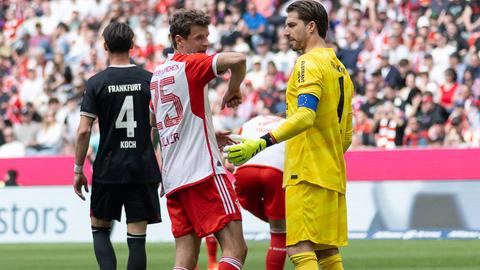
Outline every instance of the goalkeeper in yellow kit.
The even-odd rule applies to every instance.
[[[285,35],[288,39],[292,48],[303,53],[298,59],[288,84],[287,93],[287,119],[280,127],[258,139],[246,139],[240,144],[232,146],[226,149],[228,160],[236,165],[241,165],[256,154],[267,147],[286,140],[285,166],[283,185],[286,190],[286,224],[287,234],[286,239],[287,251],[297,270],[324,269],[343,269],[338,247],[347,245],[347,220],[345,196],[346,185],[344,153],[351,144],[352,132],[352,108],[353,84],[344,66],[337,58],[333,49],[326,47],[325,39],[328,26],[328,16],[323,6],[316,1],[303,0],[292,3],[287,9],[288,15],[285,25]]]

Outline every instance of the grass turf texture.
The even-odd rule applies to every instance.
[[[397,270],[416,269],[420,270],[460,269],[464,270],[471,269],[480,269],[480,240],[410,240],[406,241],[398,240],[352,240],[349,247],[342,249],[345,269],[351,270],[356,269],[393,269]],[[1,244],[0,249],[0,269],[34,269],[38,270],[73,269],[93,269],[97,268],[91,244]],[[170,243],[147,243],[148,259],[148,269],[170,270],[173,266],[174,256],[174,245]],[[259,270],[264,269],[265,252],[268,242],[264,241],[258,242],[248,241],[249,252],[244,269],[249,270]],[[126,244],[114,244],[117,255],[118,269],[126,269],[127,248]],[[206,269],[206,251],[203,243],[200,258],[200,270]],[[287,260],[285,269],[293,269],[292,264]]]

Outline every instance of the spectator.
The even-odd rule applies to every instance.
[[[258,41],[257,45],[255,48],[257,55],[255,56],[259,56],[261,60],[261,66],[262,70],[266,70],[268,68],[268,64],[269,62],[274,60],[275,54],[269,50],[270,45],[268,41],[264,38],[259,38]]]
[[[358,137],[359,141],[359,145],[371,146],[375,145],[373,134],[373,122],[364,111],[360,110],[355,113],[355,123],[354,134]]]
[[[372,82],[371,82],[366,85],[365,96],[365,103],[361,105],[360,109],[364,112],[365,112],[368,117],[368,118],[372,119],[374,115],[376,112],[377,108],[381,103],[381,101],[377,96],[378,93],[376,85]]]
[[[0,42],[0,117],[15,128],[23,123],[23,110],[34,111],[33,122],[41,122],[50,110],[57,111],[57,121],[65,131],[74,120],[71,116],[65,123],[66,115],[74,115],[79,106],[72,101],[82,97],[86,79],[107,67],[106,55],[99,38],[99,33],[112,20],[128,22],[136,33],[136,42],[131,61],[148,69],[164,61],[171,45],[168,36],[168,17],[178,8],[199,6],[215,17],[215,24],[209,28],[211,47],[208,51],[237,51],[249,55],[249,73],[261,74],[249,83],[245,81],[244,98],[246,105],[237,110],[214,110],[213,119],[219,119],[222,125],[234,128],[252,116],[283,111],[281,74],[289,77],[297,56],[282,33],[286,5],[276,7],[281,1],[190,1],[163,0],[153,4],[140,1],[114,1],[106,0],[84,1],[65,0],[61,1],[33,1],[31,5],[4,5],[4,22]],[[467,119],[476,114],[475,100],[480,96],[480,4],[476,1],[448,1],[434,0],[427,3],[415,1],[323,1],[332,14],[328,42],[347,65],[356,88],[357,114],[362,113],[373,119],[377,107],[384,101],[389,101],[405,116],[405,122],[422,111],[422,93],[431,92],[435,101],[440,101],[442,97],[440,86],[447,87],[445,70],[452,68],[456,71],[458,87],[451,99],[450,110],[454,110],[456,100],[464,101]],[[436,138],[428,140],[429,145],[442,146],[445,135],[452,131],[448,124],[429,124],[430,128],[423,128],[423,114],[418,120],[421,130]],[[227,72],[210,86],[209,96],[215,97],[220,84],[231,75]],[[478,127],[470,119],[466,134],[480,134]],[[66,131],[66,141],[58,153],[69,153],[71,144]],[[480,141],[466,137],[464,145],[479,145]],[[353,144],[365,146],[360,135]],[[260,57],[260,68],[254,70],[253,61],[258,62]],[[374,98],[365,88],[375,88]],[[24,133],[15,132],[21,142]],[[270,61],[274,62],[277,69],[275,73]],[[36,137],[34,133],[25,137]]]
[[[381,75],[387,85],[395,86],[398,85],[402,85],[402,78],[400,73],[396,67],[390,64],[389,59],[389,54],[384,52],[381,56],[381,67],[380,69]]]
[[[457,82],[457,74],[455,70],[451,68],[450,68],[445,71],[445,83],[440,86],[440,104],[449,111],[452,107],[453,103],[455,94],[459,87],[459,85]]]
[[[397,109],[394,106],[391,102],[386,102],[379,106],[374,116],[374,124],[373,131],[374,133],[376,146],[382,148],[392,149],[398,146],[402,145],[405,127],[405,122],[402,113]]]
[[[371,74],[373,73],[380,68],[381,62],[381,56],[375,48],[371,39],[367,38],[364,43],[364,46],[358,57],[357,66],[364,69],[366,73],[364,74],[365,78],[366,79],[370,79]],[[360,94],[361,94],[365,92],[360,92]]]
[[[415,39],[413,46],[413,52],[410,53],[409,61],[412,63],[413,71],[418,72],[420,68],[420,67],[425,65],[425,57],[427,48],[426,47],[426,42],[425,38],[419,35]]]
[[[468,47],[467,41],[463,38],[461,34],[458,30],[458,26],[455,23],[451,22],[446,25],[447,37],[449,41],[449,44],[455,47],[456,47],[456,52],[459,56],[463,56],[467,53]]]
[[[363,44],[358,41],[357,35],[353,32],[350,31],[345,34],[346,46],[340,48],[337,55],[339,60],[342,61],[350,74],[354,74],[357,70],[357,64],[358,58],[360,54],[363,49]]]
[[[288,79],[283,72],[278,70],[274,62],[273,61],[269,61],[267,65],[267,75],[272,77],[273,85],[275,87],[274,90],[286,89],[286,83]]]
[[[293,69],[296,60],[298,56],[297,55],[294,51],[290,49],[289,44],[287,39],[283,38],[281,38],[278,43],[279,51],[275,54],[274,59],[273,59],[276,66],[281,73],[282,71],[285,76],[289,77]]]
[[[44,81],[43,81],[42,77],[38,76],[34,68],[33,63],[28,69],[27,77],[20,86],[19,90],[21,102],[26,103],[28,102],[37,103],[41,94],[43,93],[43,85]]]
[[[473,78],[480,78],[480,53],[471,53],[470,56],[469,64],[467,68],[468,70],[472,72]]]
[[[464,109],[464,102],[456,102],[454,111],[451,114],[448,120],[445,130],[446,134],[445,135],[444,145],[452,147],[455,146],[465,146],[467,142],[473,139],[473,134],[469,131],[468,126],[468,121]]]
[[[0,145],[0,158],[12,158],[21,157],[25,156],[25,146],[19,141],[16,138],[12,128],[10,127],[5,127],[2,132],[4,141],[4,144]]]
[[[409,51],[407,47],[401,43],[401,37],[398,35],[391,35],[388,40],[388,60],[391,65],[398,63],[399,61],[403,59],[407,59],[409,55]]]
[[[436,67],[441,71],[438,72],[444,72],[449,66],[449,60],[447,56],[451,55],[452,53],[456,52],[456,48],[453,46],[449,44],[447,44],[447,38],[444,34],[440,33],[436,33],[435,36],[435,42],[436,48],[432,50],[431,54],[433,58],[433,62]],[[441,83],[443,81],[436,81]]]
[[[416,117],[412,117],[407,120],[409,121],[408,122],[405,131],[405,135],[403,141],[403,145],[408,146],[427,146],[428,144],[428,132],[425,130],[420,130],[420,126]]]
[[[40,130],[37,134],[35,140],[35,144],[27,148],[27,155],[33,155],[31,156],[42,155],[54,155],[60,153],[63,142],[62,136],[63,134],[63,126],[55,120],[55,112],[49,111],[46,115],[42,123]]]
[[[462,83],[463,81],[463,76],[467,68],[467,67],[461,60],[461,58],[459,54],[458,53],[454,53],[449,56],[450,67],[456,71],[457,77],[456,82],[458,83]]]
[[[249,2],[247,5],[247,11],[242,17],[243,22],[242,33],[246,36],[251,38],[251,43],[255,49],[260,42],[262,33],[265,33],[267,25],[267,21],[263,15],[258,13],[257,12],[256,4],[253,2]]]
[[[41,127],[39,123],[33,120],[34,112],[29,110],[25,108],[22,111],[21,122],[15,124],[13,128],[15,136],[18,140],[26,146],[30,146],[34,143],[36,134],[38,133]]]
[[[266,70],[262,69],[262,60],[260,56],[254,56],[252,60],[252,67],[250,71],[247,74],[245,78],[245,82],[248,82],[252,84],[253,90],[257,90],[263,88],[265,88],[265,80],[266,74],[267,76]]]
[[[466,6],[464,11],[463,14],[463,22],[465,26],[467,32],[479,32],[480,30],[480,3],[477,1],[470,1],[470,3]]]
[[[438,104],[434,103],[433,98],[433,94],[430,92],[425,92],[422,97],[421,105],[419,109],[415,115],[419,121],[421,130],[426,130],[430,129],[433,125],[440,124],[444,124],[448,117],[448,113],[445,108]]]

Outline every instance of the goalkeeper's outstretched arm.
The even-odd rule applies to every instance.
[[[236,145],[226,148],[227,156],[226,156],[231,163],[238,166],[243,164],[251,158],[267,147],[294,137],[312,127],[316,117],[316,110],[318,103],[318,98],[311,94],[303,94],[298,97],[298,111],[286,120],[282,125],[272,132],[266,134],[260,138],[255,140],[247,139],[243,139],[241,144]]]

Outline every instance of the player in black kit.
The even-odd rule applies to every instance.
[[[88,192],[87,181],[83,172],[83,166],[89,142],[92,124],[98,118],[100,130],[100,145],[93,167],[91,206],[91,220],[94,249],[100,269],[105,270],[116,269],[116,256],[109,238],[113,219],[120,221],[122,205],[125,209],[127,226],[127,239],[129,250],[128,269],[146,269],[146,261],[145,241],[147,224],[161,222],[158,193],[157,193],[161,177],[150,136],[151,128],[149,122],[149,103],[151,98],[149,84],[153,74],[129,63],[129,51],[132,47],[134,34],[131,28],[123,23],[113,22],[104,29],[103,36],[105,41],[104,46],[109,58],[110,66],[88,80],[81,107],[81,118],[77,133],[77,140],[75,152],[74,181],[74,191],[81,199],[85,200],[82,187]]]

